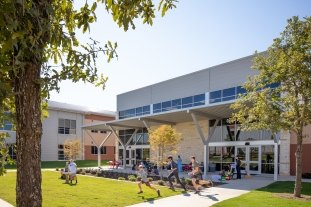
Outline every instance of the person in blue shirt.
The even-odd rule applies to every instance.
[[[182,160],[179,154],[178,156],[177,162],[178,168],[178,172],[182,172]]]

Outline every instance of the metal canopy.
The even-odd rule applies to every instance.
[[[82,127],[83,129],[96,130],[100,130],[111,131],[111,128],[108,126],[113,126],[117,130],[131,129],[144,128],[145,126],[143,121],[147,121],[149,125],[154,126],[163,124],[167,124],[174,125],[178,123],[187,122],[192,122],[191,112],[197,115],[198,120],[209,119],[218,119],[230,117],[233,111],[230,107],[231,102],[224,104],[217,104],[206,106],[202,106],[194,107],[190,109],[182,109],[170,111],[163,112],[155,114],[146,115],[139,117],[132,117],[125,119],[116,120],[105,122],[96,122],[86,125]]]

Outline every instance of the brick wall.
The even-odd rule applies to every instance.
[[[311,164],[310,160],[311,156],[311,125],[309,125],[305,127],[303,132],[306,136],[303,140],[303,146],[302,165],[302,172],[305,173],[311,173]],[[290,173],[291,175],[295,175],[296,163],[296,159],[295,154],[297,146],[297,141],[296,134],[293,132],[291,132],[290,135]]]
[[[101,160],[114,160],[115,156],[114,151],[114,146],[106,146],[106,154],[102,154],[101,156]],[[97,160],[97,154],[91,154],[91,146],[89,145],[85,145],[84,151],[85,153],[85,160]]]
[[[302,173],[311,173],[311,164],[310,160],[311,156],[311,144],[304,144],[303,147],[302,164]],[[296,144],[291,144],[290,147],[290,173],[291,175],[295,175],[296,165],[296,159],[295,154],[297,146]]]

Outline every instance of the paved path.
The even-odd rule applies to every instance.
[[[162,206],[168,207],[172,206],[185,207],[197,206],[204,207],[212,206],[214,204],[218,202],[245,194],[254,189],[260,188],[268,185],[274,182],[271,178],[259,178],[255,177],[257,178],[252,178],[239,180],[235,180],[227,181],[227,184],[220,185],[216,187],[205,189],[199,195],[192,192],[175,196],[165,198],[153,201],[132,205],[129,207],[164,207]]]
[[[5,201],[0,198],[0,207],[14,207],[14,206]]]

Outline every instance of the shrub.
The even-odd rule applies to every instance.
[[[57,169],[56,167],[56,171],[59,171],[58,167]]]
[[[164,186],[164,181],[162,180],[158,180],[158,185]]]
[[[118,180],[127,180],[123,177],[118,177]]]
[[[136,179],[135,175],[128,175],[128,180],[134,182],[136,181]]]
[[[190,178],[186,178],[185,181],[185,182],[187,185],[191,185],[192,187],[192,180]]]
[[[148,176],[148,181],[151,182],[153,181],[153,178],[149,177]]]
[[[141,181],[141,176],[137,176],[137,180],[136,178],[137,181]]]
[[[90,173],[91,170],[89,169],[85,169],[85,173]]]

